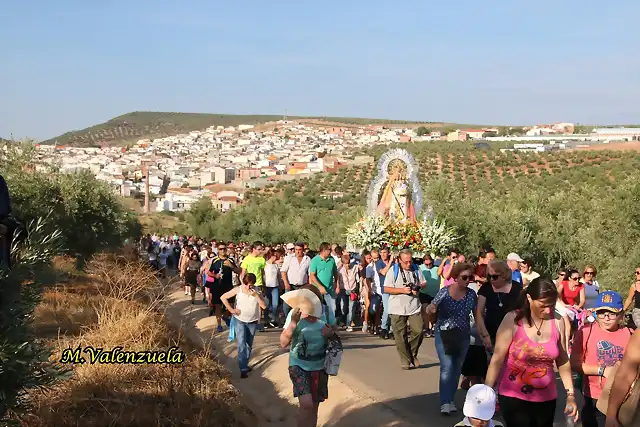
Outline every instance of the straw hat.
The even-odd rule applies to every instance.
[[[284,302],[294,309],[297,308],[304,314],[320,318],[322,315],[322,305],[316,294],[310,290],[306,289],[299,289],[294,291],[288,292],[281,296]]]

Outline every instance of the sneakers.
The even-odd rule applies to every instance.
[[[388,340],[389,338],[389,334],[387,330],[385,329],[381,329],[380,334],[380,338],[385,339],[383,340]]]
[[[368,326],[366,322],[364,322],[362,326],[362,332],[365,332],[365,334],[368,330]]]
[[[442,405],[440,411],[442,415],[446,415],[447,416],[458,411],[454,403],[446,403]]]
[[[353,332],[353,328],[352,326],[348,326],[346,329],[346,332]]]
[[[216,331],[219,333],[223,332],[223,328],[222,325],[218,325]]]
[[[419,368],[421,365],[419,359],[416,357],[414,357],[413,360],[413,364],[414,368]]]
[[[243,380],[244,379],[248,378],[248,373],[247,371],[243,371],[240,376]]]

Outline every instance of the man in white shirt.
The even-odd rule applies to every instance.
[[[523,287],[527,287],[531,281],[537,278],[541,275],[533,270],[533,260],[526,258],[520,263],[520,273],[522,277],[523,281]]]
[[[310,259],[304,252],[304,243],[296,243],[294,248],[296,252],[291,256],[285,257],[281,270],[281,275],[285,288],[285,292],[297,289],[304,285],[309,283],[309,273]],[[285,316],[289,314],[290,308],[286,303],[283,306]]]

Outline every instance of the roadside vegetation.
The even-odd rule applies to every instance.
[[[166,351],[175,346],[186,354],[182,364],[150,364],[140,365],[89,363],[71,365],[72,370],[68,379],[59,382],[48,391],[33,391],[31,395],[31,410],[22,418],[22,425],[31,427],[60,426],[76,426],[81,418],[84,425],[135,426],[176,426],[180,425],[203,426],[242,427],[250,425],[252,414],[240,403],[239,392],[229,382],[227,372],[207,353],[194,347],[184,339],[179,331],[169,327],[162,314],[167,285],[160,281],[146,264],[120,256],[101,254],[87,264],[85,271],[75,269],[75,260],[65,257],[56,259],[55,265],[59,281],[45,291],[41,304],[35,309],[34,326],[36,335],[54,349],[50,360],[59,361],[64,350],[88,347],[111,349],[118,347],[133,351],[156,350]]]
[[[252,414],[241,404],[238,391],[229,383],[227,373],[208,353],[198,350],[185,340],[180,331],[169,327],[163,316],[164,298],[168,285],[158,280],[148,266],[132,257],[131,245],[125,243],[139,237],[141,227],[137,217],[109,187],[88,174],[60,174],[55,167],[34,168],[29,145],[11,143],[0,150],[0,173],[6,179],[12,198],[14,214],[23,224],[16,235],[12,253],[13,269],[0,272],[0,424],[30,427],[91,425],[102,426],[177,426],[181,425],[239,427],[254,425]],[[63,350],[89,347],[109,349],[120,347],[129,350],[167,350],[175,345],[185,354],[184,363],[171,365],[77,364],[60,364]],[[125,257],[112,254],[124,247],[129,249]]]

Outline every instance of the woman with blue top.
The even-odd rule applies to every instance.
[[[475,309],[477,305],[477,294],[472,290],[468,288],[469,283],[474,277],[474,266],[464,263],[458,263],[451,268],[450,276],[453,280],[450,285],[441,289],[427,308],[429,314],[436,317],[435,326],[435,344],[440,364],[440,371],[439,392],[441,408],[441,414],[448,415],[452,412],[458,412],[454,402],[454,397],[457,390],[462,368],[470,343],[470,315]]]
[[[322,299],[319,291],[314,285],[307,285],[300,289],[286,293],[281,297],[293,310],[289,312],[280,339],[280,343],[283,348],[290,347],[289,358],[289,375],[292,382],[294,395],[299,401],[299,408],[297,420],[297,427],[315,427],[317,423],[319,404],[328,398],[328,376],[324,368],[327,346],[327,341],[335,332],[335,312],[331,317],[331,310],[323,309]]]

